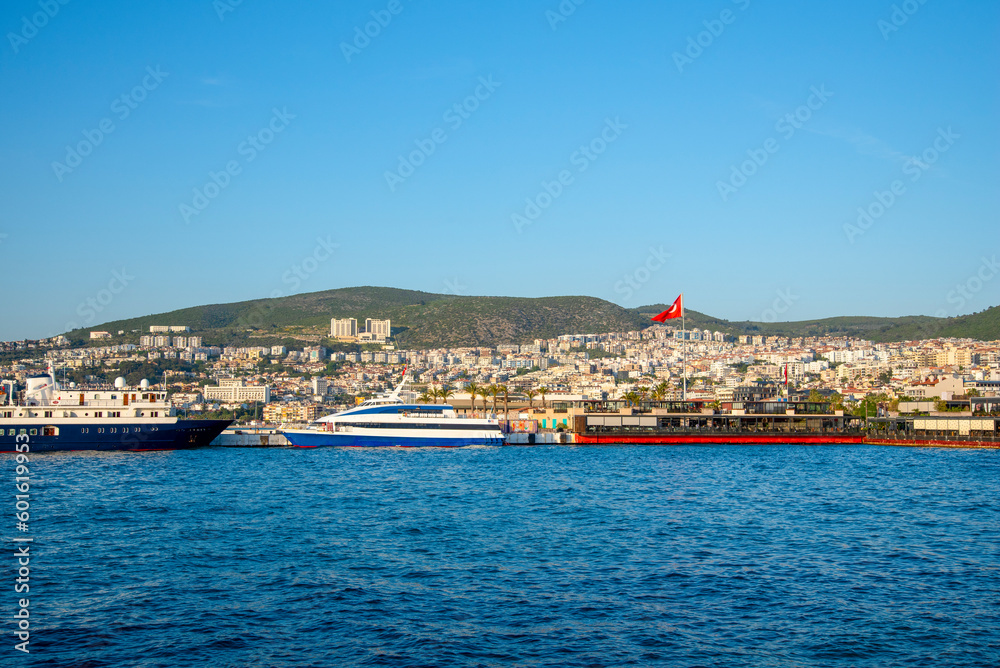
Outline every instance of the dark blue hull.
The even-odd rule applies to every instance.
[[[166,424],[135,424],[123,423],[112,425],[107,422],[97,423],[59,424],[57,434],[47,434],[45,429],[36,423],[28,425],[9,422],[0,424],[0,452],[15,452],[15,443],[24,443],[24,436],[17,436],[25,432],[30,452],[83,451],[131,451],[168,450],[199,447],[209,445],[232,421],[228,420],[181,420]]]

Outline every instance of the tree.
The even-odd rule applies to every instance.
[[[466,390],[470,393],[470,410],[475,412],[475,400],[480,391],[480,387],[476,382],[471,382],[466,386]]]
[[[545,399],[546,395],[548,392],[548,388],[544,386],[538,387],[538,394],[540,395],[542,403],[542,408],[544,409],[546,408]]]
[[[442,399],[442,403],[447,403],[450,396],[454,395],[454,389],[446,385],[438,391],[437,395]]]
[[[622,398],[626,401],[628,406],[630,407],[634,406],[641,400],[641,396],[635,391],[630,391],[625,393]]]
[[[809,394],[807,400],[809,402],[818,403],[825,401],[823,396],[817,389],[812,389]]]
[[[534,399],[538,394],[538,392],[530,388],[523,391],[524,396],[528,399],[529,404],[529,408],[533,408],[533,403]]]
[[[653,388],[652,392],[652,396],[653,400],[658,401],[664,401],[669,391],[669,385],[666,381],[662,381]]]
[[[857,403],[852,412],[855,416],[870,417],[877,417],[880,405],[888,404],[890,401],[889,397],[883,393],[866,395],[862,400]]]
[[[502,394],[504,399],[505,417],[509,417],[509,409],[508,411],[510,389],[504,384],[497,386],[498,394]]]
[[[497,406],[498,396],[501,392],[498,385],[492,383],[488,388],[488,392],[492,398],[492,403],[493,413],[496,413]]]

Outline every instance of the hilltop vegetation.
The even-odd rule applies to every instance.
[[[252,338],[259,345],[269,345],[273,342],[302,340],[301,334],[312,333],[316,342],[329,331],[330,318],[357,318],[362,328],[365,318],[391,319],[395,340],[402,347],[471,346],[529,342],[536,338],[550,338],[564,333],[599,332],[637,329],[644,325],[638,314],[606,301],[590,297],[519,298],[515,297],[469,297],[376,287],[359,287],[226,304],[208,305],[107,323],[90,329],[147,333],[150,325],[187,325],[204,337],[206,343],[218,345],[244,345]],[[67,334],[75,341],[85,340],[88,330],[81,329]]]
[[[719,331],[736,336],[741,335],[754,335],[800,337],[821,336],[847,336],[863,338],[876,342],[885,342],[930,339],[942,337],[971,338],[982,340],[1000,340],[1000,307],[991,307],[979,313],[951,318],[940,318],[928,316],[908,316],[893,318],[862,316],[845,316],[805,321],[768,323],[748,321],[736,322],[715,318],[690,310],[686,311],[687,327]],[[669,305],[658,304],[636,308],[637,312],[645,319],[666,309]]]
[[[534,298],[459,296],[380,287],[356,287],[225,304],[212,304],[112,322],[66,333],[76,344],[88,340],[88,330],[127,331],[127,341],[149,332],[149,325],[188,325],[212,345],[290,345],[328,344],[330,318],[357,318],[362,328],[365,318],[391,319],[396,343],[403,348],[421,348],[521,343],[573,333],[581,334],[642,329],[652,324],[648,318],[668,308],[663,304],[627,309],[598,298],[579,296]],[[840,317],[785,323],[733,322],[687,310],[686,327],[721,331],[731,335],[751,334],[798,337],[831,335],[860,337],[880,342],[942,337],[967,337],[985,340],[1000,339],[1000,306],[979,313],[955,318],[912,316],[898,318]]]

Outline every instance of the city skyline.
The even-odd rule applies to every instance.
[[[183,308],[362,285],[385,285],[436,293],[522,296],[591,295],[631,308],[670,301],[681,291],[693,310],[734,321],[757,320],[785,294],[788,322],[845,315],[963,315],[1000,303],[994,250],[998,140],[996,78],[1000,8],[980,3],[843,3],[833,8],[737,1],[669,7],[650,2],[622,7],[558,1],[450,8],[392,0],[329,7],[193,1],[139,8],[116,2],[97,7],[36,1],[10,3],[1,13],[0,79],[9,95],[0,115],[11,129],[0,141],[4,210],[0,217],[0,259],[17,290],[6,290],[0,340],[38,338],[61,333],[68,321],[95,328],[105,322]]]

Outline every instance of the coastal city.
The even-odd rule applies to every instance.
[[[90,331],[87,345],[73,347],[65,337],[0,343],[0,377],[23,383],[27,377],[53,366],[57,379],[73,380],[83,385],[107,385],[141,365],[149,383],[167,390],[170,403],[185,414],[223,414],[256,425],[302,424],[392,390],[407,369],[407,397],[412,401],[449,403],[468,413],[536,420],[533,429],[544,430],[567,426],[554,411],[587,401],[699,401],[715,408],[736,401],[825,401],[842,410],[870,415],[917,411],[929,414],[965,412],[970,397],[994,397],[1000,394],[1000,342],[965,339],[928,339],[883,344],[850,337],[733,336],[718,332],[656,323],[639,331],[570,334],[518,344],[413,350],[398,349],[393,340],[391,320],[332,319],[320,343],[296,349],[282,345],[241,347],[206,345],[202,336],[187,325],[155,325],[145,332]]]

